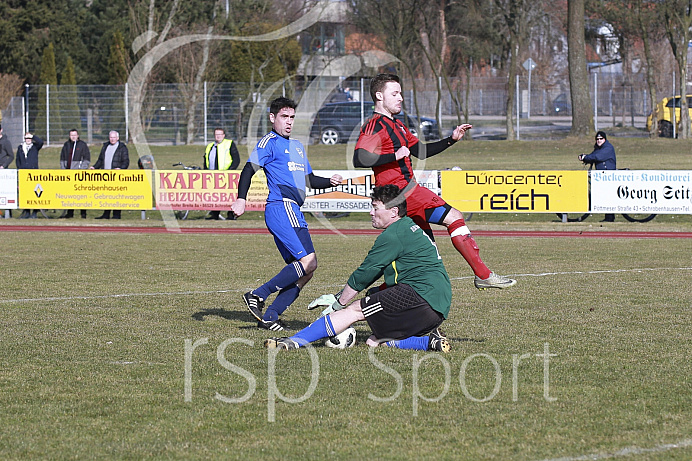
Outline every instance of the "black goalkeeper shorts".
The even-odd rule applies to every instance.
[[[375,337],[379,340],[397,340],[415,336],[423,336],[439,326],[444,320],[443,315],[435,310],[407,284],[398,284],[361,299],[360,304],[363,314]]]

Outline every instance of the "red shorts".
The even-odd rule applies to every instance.
[[[426,215],[426,210],[441,207],[446,205],[445,201],[435,193],[418,183],[412,190],[406,193],[407,216],[411,217],[422,229],[430,229]]]

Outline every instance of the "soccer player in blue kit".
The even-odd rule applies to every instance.
[[[258,328],[276,331],[288,329],[279,317],[298,297],[301,289],[308,283],[317,267],[317,259],[306,221],[300,209],[304,201],[306,186],[316,189],[324,189],[341,184],[342,178],[338,173],[329,178],[314,176],[303,145],[298,141],[290,138],[295,116],[296,103],[291,99],[280,97],[271,102],[269,117],[273,130],[260,140],[239,176],[238,197],[230,208],[238,217],[244,213],[247,195],[252,177],[261,167],[265,171],[269,191],[265,211],[265,222],[286,264],[278,274],[258,288],[244,294],[243,299],[249,311],[258,322]],[[269,296],[278,291],[277,297],[263,314],[265,302]]]

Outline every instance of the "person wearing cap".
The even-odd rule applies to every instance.
[[[16,155],[16,165],[17,169],[39,169],[39,152],[45,142],[39,137],[29,132],[26,132],[24,138],[24,142],[18,148]],[[32,210],[23,210],[20,216],[20,219],[35,219],[37,216],[36,208]]]
[[[578,157],[583,163],[593,165],[596,170],[616,170],[616,156],[614,147],[607,139],[606,133],[603,131],[597,131],[595,138],[595,143],[593,152],[587,155],[581,155]],[[612,222],[616,219],[614,214],[606,214],[605,217],[604,222]]]

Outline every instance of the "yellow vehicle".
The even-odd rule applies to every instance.
[[[673,138],[673,120],[676,124],[676,132],[680,132],[680,95],[673,98],[663,98],[656,106],[653,112],[648,115],[647,122],[647,130],[650,130],[654,116],[658,121],[658,128],[659,136]],[[687,102],[690,119],[692,122],[692,95],[687,95]],[[675,115],[673,119],[673,106],[675,109]]]

